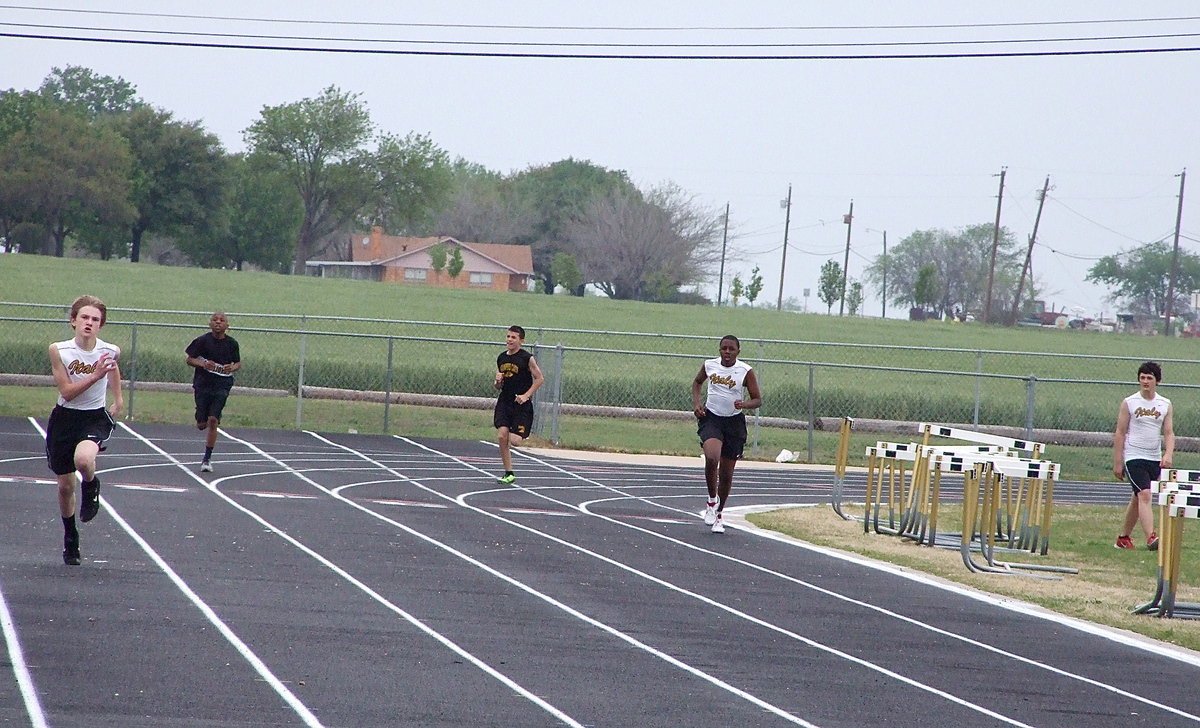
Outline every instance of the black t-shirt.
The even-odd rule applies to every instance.
[[[218,340],[212,333],[208,332],[194,339],[185,350],[188,356],[194,358],[200,357],[222,365],[240,362],[240,352],[238,342],[232,337],[227,335]],[[232,375],[221,375],[196,366],[193,373],[193,388],[207,391],[229,389],[233,386],[234,380]]]
[[[533,378],[529,363],[532,358],[532,353],[520,348],[515,354],[508,354],[507,349],[497,356],[497,370],[504,375],[499,397],[510,399],[529,390],[533,382]]]

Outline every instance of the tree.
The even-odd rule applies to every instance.
[[[105,116],[129,113],[144,105],[137,95],[136,87],[123,79],[100,75],[90,69],[79,66],[67,66],[63,68],[54,67],[39,88],[38,93],[61,107],[65,107],[90,119],[95,119]]]
[[[439,241],[429,248],[430,265],[435,274],[439,273],[446,267],[448,255],[447,247],[444,242]]]
[[[994,228],[990,222],[950,231],[935,229],[914,232],[889,251],[887,258],[877,257],[867,268],[867,278],[887,297],[897,304],[928,305],[939,318],[959,303],[969,309],[981,310],[984,306]],[[994,310],[1012,310],[1011,301],[1023,260],[1023,253],[1017,249],[1015,237],[1005,228],[1001,228],[998,241],[992,300]],[[915,298],[915,285],[919,271],[928,264],[936,268],[937,293],[932,301],[918,302]],[[886,270],[887,291],[881,288]]]
[[[1110,300],[1128,306],[1130,312],[1155,316],[1165,315],[1173,254],[1173,245],[1164,239],[1138,248],[1102,258],[1089,269],[1086,280],[1111,287]],[[1174,289],[1176,294],[1171,310],[1176,313],[1189,311],[1189,292],[1200,289],[1200,256],[1180,249]]]
[[[29,131],[17,131],[0,145],[0,209],[13,212],[13,217],[41,224],[46,233],[43,254],[65,255],[65,239],[81,225],[126,224],[134,215],[129,199],[130,154],[127,143],[114,131],[73,114],[53,108],[43,108],[36,113]]]
[[[220,211],[211,225],[189,231],[177,237],[177,241],[185,256],[195,264],[207,267],[231,267],[241,271],[247,262],[264,270],[283,273],[290,270],[293,244],[303,213],[299,198],[280,173],[258,159],[243,154],[229,158],[224,185],[227,191]]]
[[[634,197],[640,195],[625,172],[609,170],[589,162],[569,158],[545,166],[531,167],[512,177],[511,183],[521,205],[532,212],[531,233],[515,241],[532,246],[535,275],[544,281],[546,293],[552,293],[557,283],[553,276],[551,264],[556,253],[565,251],[573,253],[581,264],[585,277],[589,275],[582,250],[575,246],[568,250],[567,227],[586,213],[594,200],[607,197],[615,199],[619,192]],[[583,293],[581,285],[574,291],[578,296]]]
[[[939,297],[939,286],[937,265],[928,262],[920,268],[913,286],[912,303],[923,310],[935,304]]]
[[[842,288],[842,280],[843,276],[841,265],[833,259],[829,259],[822,265],[818,282],[818,298],[827,305],[827,314],[831,313],[832,304],[840,299]]]
[[[862,306],[864,298],[863,282],[851,279],[846,296],[846,305],[849,315],[853,316],[858,315]]]
[[[371,139],[373,129],[368,112],[357,94],[346,93],[331,85],[317,97],[263,109],[258,120],[244,131],[245,141],[254,152],[274,161],[278,169],[299,193],[304,212],[297,238],[293,261],[293,273],[303,273],[306,261],[319,250],[323,241],[353,220],[368,202],[375,181],[365,146]]]
[[[731,282],[730,291],[730,296],[734,306],[737,306],[741,297],[745,292],[744,284],[739,274],[735,274]]]
[[[750,281],[746,288],[746,297],[748,302],[752,307],[763,288],[763,279],[760,273],[759,267],[755,266],[752,271]]]
[[[518,193],[516,184],[499,173],[459,158],[451,166],[451,190],[432,224],[434,234],[453,237],[457,240],[506,244],[532,241],[534,237],[535,215],[529,200]],[[582,285],[582,280],[569,287],[559,281],[565,288],[572,289]]]
[[[223,185],[227,179],[226,170],[227,158],[216,136],[206,132],[199,124],[174,121],[171,113],[146,106],[114,118],[112,124],[128,141],[134,157],[131,182],[132,200],[138,214],[128,229],[130,262],[139,262],[143,237],[151,231],[161,234],[179,233],[190,227],[211,227],[222,205]]]
[[[663,302],[675,299],[680,287],[696,283],[708,275],[720,244],[722,217],[699,206],[676,186],[666,185],[643,193],[614,192],[593,200],[583,215],[567,225],[565,238],[578,260],[585,279],[613,298]]]
[[[399,234],[416,234],[426,231],[435,218],[436,211],[443,208],[448,200],[453,184],[453,177],[447,153],[435,145],[428,136],[411,133],[402,138],[391,135],[382,135],[370,160],[370,170],[374,177],[375,190],[370,207],[372,214],[368,222]]]
[[[448,263],[446,267],[447,272],[451,279],[457,279],[458,275],[463,271],[465,264],[460,246],[454,246]]]
[[[554,256],[551,267],[554,279],[565,289],[570,290],[583,285],[583,278],[573,255],[561,252]]]

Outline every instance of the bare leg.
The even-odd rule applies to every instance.
[[[77,505],[77,500],[76,493],[78,485],[76,475],[73,471],[72,473],[57,476],[58,488],[58,499],[60,507],[60,515],[64,518],[69,518],[75,514]]]
[[[511,447],[516,447],[521,445],[524,438],[518,435],[512,434],[508,427],[502,427],[498,429],[498,443],[503,467],[506,472],[512,472],[512,466]]]
[[[207,422],[202,425],[197,425],[202,429],[206,429],[206,447],[211,448],[215,447],[218,431],[218,420],[214,417],[210,416],[207,421]]]
[[[718,513],[722,512],[728,500],[732,486],[733,473],[737,461],[734,459],[723,458],[719,461],[718,484],[717,493],[720,501],[717,509]]]
[[[1136,496],[1137,504],[1137,515],[1147,540],[1154,530],[1154,525],[1153,507],[1151,503],[1151,493],[1149,489],[1138,491]],[[1132,529],[1132,523],[1127,528]]]
[[[718,466],[721,461],[720,453],[722,445],[721,439],[711,438],[703,442],[702,447],[705,460],[705,478],[710,502],[718,499]]]

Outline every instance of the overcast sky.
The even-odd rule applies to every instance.
[[[0,5],[0,33],[180,42],[446,52],[707,56],[701,59],[487,57],[198,48],[0,37],[0,88],[35,89],[54,66],[80,65],[133,83],[144,100],[215,132],[231,152],[243,150],[242,132],[265,107],[316,96],[328,85],[359,93],[382,131],[426,133],[449,153],[505,173],[570,157],[626,171],[640,187],[673,181],[716,211],[728,204],[740,259],[728,261],[726,279],[759,265],[766,285],[759,301],[774,304],[779,294],[787,190],[793,188],[783,298],[808,299],[809,310],[823,310],[815,289],[822,262],[843,259],[847,230],[841,219],[854,202],[849,274],[856,279],[875,256],[916,230],[993,222],[1001,170],[1007,168],[1001,223],[1024,242],[1032,230],[1040,188],[1048,174],[1052,184],[1033,257],[1033,270],[1053,309],[1114,316],[1105,291],[1082,280],[1095,259],[1173,234],[1182,169],[1192,168],[1191,195],[1185,190],[1181,246],[1194,252],[1200,239],[1199,51],[1071,55],[1080,51],[1200,47],[1200,5],[1190,1],[1137,3],[1090,1],[753,2],[570,2],[226,1],[55,0],[44,4]],[[811,56],[970,55],[956,58],[811,58]],[[869,289],[866,314],[880,315],[880,303]],[[790,56],[779,60],[713,58],[713,56]],[[978,57],[981,53],[1061,55]],[[155,35],[115,29],[170,31]]]

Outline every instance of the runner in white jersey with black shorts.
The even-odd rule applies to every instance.
[[[106,322],[106,306],[95,296],[82,296],[74,301],[70,310],[70,324],[76,333],[72,339],[51,344],[49,350],[52,374],[59,393],[57,404],[50,416],[47,429],[46,452],[49,467],[57,476],[59,506],[64,529],[63,561],[69,565],[79,565],[81,561],[76,516],[76,470],[83,476],[79,520],[89,522],[98,512],[100,483],[96,473],[96,459],[114,428],[113,416],[118,416],[123,404],[119,366],[120,348],[98,339],[97,334]],[[106,409],[108,392],[111,388],[114,400],[111,410]]]
[[[1146,537],[1147,548],[1155,551],[1158,547],[1158,539],[1154,526],[1153,506],[1151,502],[1150,483],[1159,478],[1161,467],[1172,467],[1175,442],[1173,426],[1173,411],[1170,400],[1158,394],[1156,389],[1162,378],[1161,367],[1153,361],[1143,362],[1138,371],[1139,391],[1125,398],[1119,407],[1113,448],[1113,471],[1116,478],[1126,480],[1132,485],[1133,493],[1125,514],[1123,530],[1116,540],[1115,547],[1129,550],[1135,547],[1131,537],[1132,528],[1139,520]]]
[[[747,437],[745,410],[760,408],[762,401],[761,394],[753,368],[737,359],[741,344],[735,336],[727,335],[721,339],[718,358],[705,361],[693,381],[692,394],[694,413],[698,420],[698,432],[705,460],[705,476],[708,493],[707,507],[701,514],[714,533],[724,533],[723,511],[731,490],[733,473],[737,460],[741,458]],[[706,400],[701,401],[702,386],[707,382]]]

